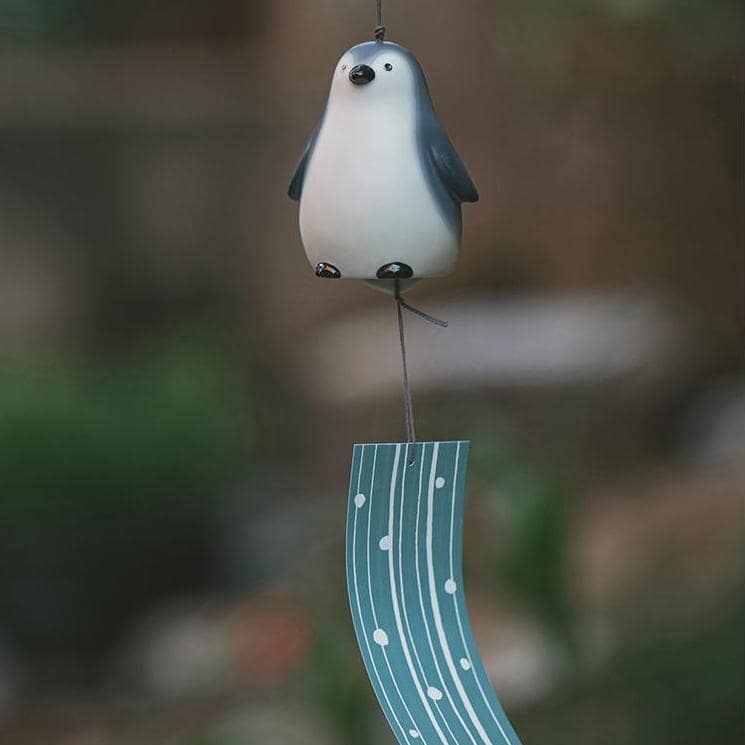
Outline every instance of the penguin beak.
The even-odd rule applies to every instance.
[[[352,83],[356,85],[364,85],[372,81],[375,77],[375,71],[367,65],[362,64],[360,65],[356,65],[349,71],[349,78]]]

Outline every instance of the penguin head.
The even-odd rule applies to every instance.
[[[332,80],[330,96],[338,101],[351,102],[364,100],[369,103],[404,102],[408,99],[413,101],[421,84],[426,88],[422,71],[414,56],[405,48],[392,42],[379,42],[373,41],[359,44],[346,51],[337,63]]]

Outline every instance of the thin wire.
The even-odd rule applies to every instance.
[[[374,37],[376,41],[383,42],[385,37],[386,28],[383,24],[382,11],[382,0],[376,0],[376,25],[374,31]]]
[[[396,304],[396,309],[402,364],[402,373],[404,408],[405,423],[407,442],[415,444],[416,440],[413,406],[409,383],[403,315],[403,308],[427,321],[441,327],[447,327],[449,322],[434,317],[410,305],[403,300],[400,291],[400,280],[394,279],[394,297]],[[413,463],[413,456],[409,464]]]
[[[410,390],[408,375],[405,338],[402,307],[403,302],[400,295],[399,280],[396,278],[394,295],[396,302],[396,308],[402,363],[402,373],[405,422],[407,441],[412,444],[416,442],[416,435],[415,430],[412,400]]]

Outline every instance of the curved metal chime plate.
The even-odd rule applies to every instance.
[[[461,565],[464,489],[469,442],[436,442],[430,443],[357,444],[354,449],[348,508],[346,557],[348,589],[354,625],[365,665],[381,706],[401,745],[495,745],[520,743],[490,685],[471,630],[463,590]]]

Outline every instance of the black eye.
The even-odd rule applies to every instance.
[[[393,69],[393,68],[392,64],[388,63],[387,62],[384,66],[385,70],[390,71]]]
[[[346,70],[347,66],[348,65],[344,64],[341,66],[341,70],[343,71]]]

